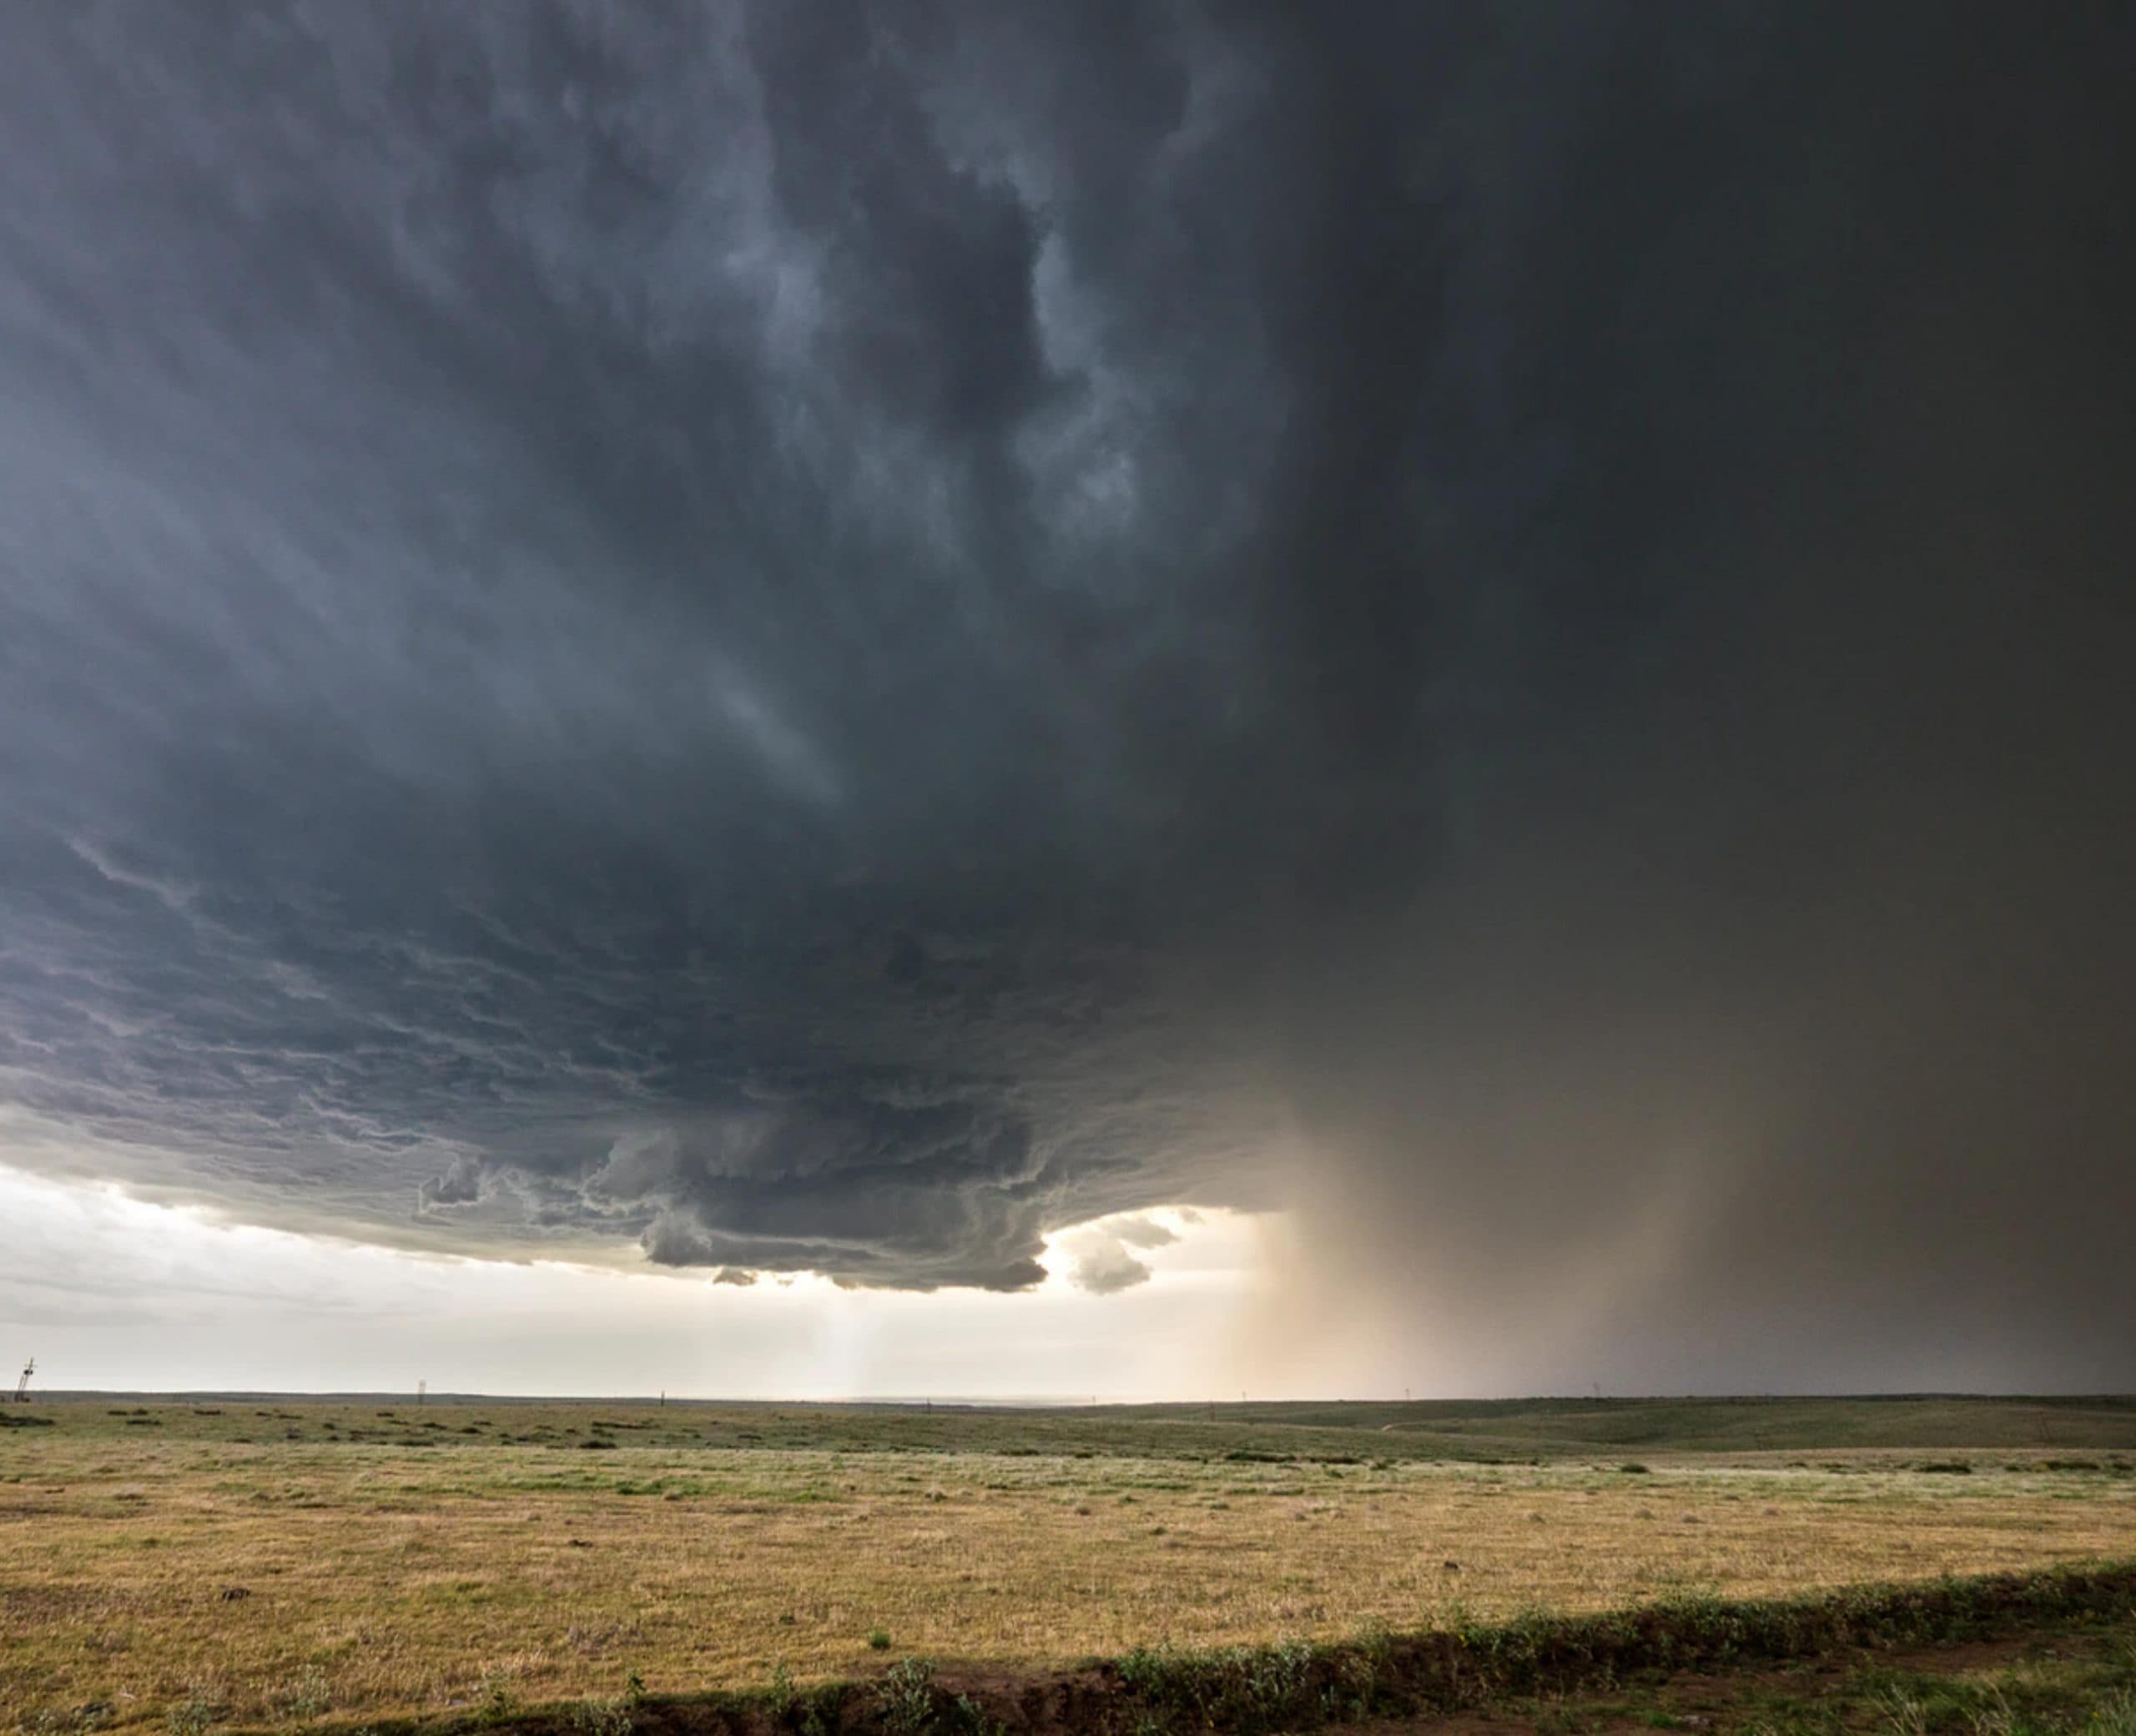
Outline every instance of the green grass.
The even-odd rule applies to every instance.
[[[2136,1450],[2136,1398],[1559,1399],[1161,1405],[1030,1408],[571,1401],[291,1399],[214,1395],[154,1398],[103,1395],[43,1399],[18,1416],[117,1438],[126,1431],[224,1442],[295,1442],[409,1447],[456,1445],[621,1446],[1204,1458],[1251,1462],[1524,1459],[1653,1453],[2022,1451],[2075,1466],[2127,1471]]]
[[[1483,1708],[1554,1736],[1635,1727],[1721,1729],[1757,1736],[2133,1736],[2136,1724],[2136,1562],[2099,1568],[1971,1578],[1767,1602],[1694,1598],[1585,1617],[1535,1617],[1398,1635],[1378,1630],[1336,1645],[1297,1641],[1197,1652],[1147,1648],[1071,1673],[967,1683],[927,1658],[904,1658],[870,1681],[825,1683],[799,1695],[780,1673],[761,1691],[587,1703],[379,1722],[373,1736],[450,1736],[481,1727],[533,1733],[588,1728],[749,1736],[1003,1736],[1027,1730],[1091,1732],[1094,1736],[1269,1736],[1348,1722],[1413,1720]],[[1798,1673],[1806,1660],[1853,1660],[1901,1648],[1952,1648],[2015,1636],[2030,1640],[2025,1653],[1987,1668],[1954,1656],[1944,1668],[1860,1661],[1821,1684]]]
[[[1805,1662],[1759,1675],[1636,1683],[1615,1692],[1537,1697],[1506,1705],[1504,1713],[1529,1724],[1542,1736],[1593,1736],[1632,1728],[1719,1731],[1725,1736],[2136,1736],[2136,1643],[2111,1631],[2049,1629],[1987,1660],[1962,1653],[1917,1655],[1904,1668],[1877,1661],[1846,1668]]]

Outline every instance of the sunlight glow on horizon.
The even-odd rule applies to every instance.
[[[1244,1215],[1212,1210],[1142,1213],[1177,1239],[1136,1251],[1151,1276],[1112,1296],[1074,1288],[1062,1243],[1090,1228],[1071,1225],[1047,1239],[1045,1282],[1023,1293],[846,1290],[814,1274],[766,1276],[750,1286],[713,1284],[705,1273],[547,1255],[516,1259],[382,1247],[352,1240],[240,1223],[199,1204],[148,1202],[116,1182],[57,1181],[0,1165],[0,1215],[15,1255],[0,1272],[0,1353],[37,1356],[47,1390],[399,1391],[426,1380],[434,1392],[826,1400],[870,1397],[995,1398],[1193,1396],[1230,1355],[1230,1341],[1257,1285],[1262,1226]]]

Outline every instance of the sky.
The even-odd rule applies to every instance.
[[[0,1354],[36,1354],[55,1386],[1157,1396],[2136,1387],[2136,919],[2134,231],[2136,21],[2120,6],[1707,4],[695,3],[180,7],[103,0],[0,21]]]

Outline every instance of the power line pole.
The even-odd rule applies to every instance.
[[[28,1402],[29,1395],[28,1390],[30,1380],[35,1371],[35,1360],[33,1356],[26,1360],[14,1393],[14,1401],[19,1403]]]

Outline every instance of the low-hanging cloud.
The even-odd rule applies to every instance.
[[[1074,1230],[1056,1239],[1055,1248],[1069,1256],[1068,1279],[1073,1286],[1095,1295],[1111,1295],[1146,1282],[1153,1276],[1153,1268],[1133,1250],[1146,1251],[1171,1245],[1180,1239],[1176,1230],[1144,1215],[1126,1214],[1111,1217]]]
[[[2127,1382],[2130,1095],[2128,740],[2129,380],[2114,320],[2136,293],[2124,224],[2128,33],[1976,7],[1412,8],[654,6],[624,16],[557,1],[504,19],[406,4],[203,18],[144,4],[20,15],[1,27],[0,458],[0,1095],[127,1177],[279,1223],[473,1250],[606,1246],[734,1281],[761,1271],[904,1288],[1036,1284],[1050,1235],[1090,1223],[1072,1280],[1101,1292],[1141,1281],[1162,1205],[1292,1209],[1297,1265],[1267,1346],[1332,1378],[1506,1383]]]
[[[1070,1281],[1077,1287],[1094,1295],[1111,1295],[1146,1281],[1153,1276],[1150,1266],[1133,1255],[1120,1239],[1094,1230],[1072,1232],[1061,1239],[1062,1249],[1071,1255]]]

